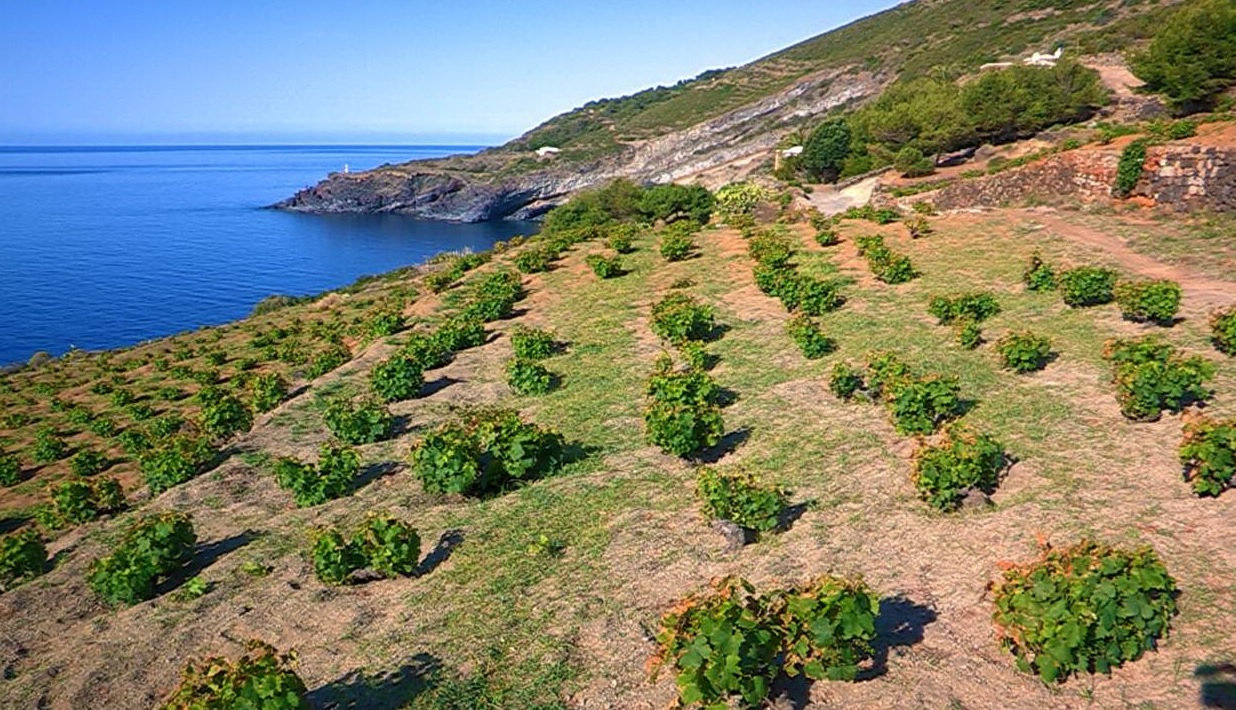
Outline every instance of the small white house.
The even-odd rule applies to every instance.
[[[537,157],[544,158],[555,156],[561,152],[560,148],[549,146],[545,146],[536,150]]]
[[[1053,54],[1045,54],[1038,52],[1033,53],[1031,56],[1023,60],[1024,64],[1031,66],[1050,67],[1054,67],[1063,54],[1063,48],[1059,46]]]
[[[781,155],[786,158],[795,157],[801,155],[804,151],[804,146],[794,146],[787,149],[782,150]]]

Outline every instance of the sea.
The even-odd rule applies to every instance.
[[[23,361],[39,350],[57,356],[72,348],[91,350],[114,348],[244,317],[260,299],[272,294],[309,295],[344,286],[360,277],[420,263],[442,251],[487,249],[496,241],[537,231],[535,223],[507,222],[460,224],[429,221],[398,215],[304,215],[264,208],[344,167],[354,171],[391,163],[477,151],[480,146],[376,145],[268,145],[238,146],[0,147],[0,365]]]

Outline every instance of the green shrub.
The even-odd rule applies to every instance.
[[[779,527],[781,515],[787,504],[787,493],[777,487],[764,484],[751,474],[743,471],[726,471],[705,467],[700,469],[697,479],[697,492],[704,504],[705,514],[715,519],[727,520],[749,529],[769,533]]]
[[[222,710],[226,709],[279,710],[311,710],[307,698],[308,690],[295,671],[295,655],[281,654],[273,647],[259,641],[249,641],[246,645],[246,653],[234,662],[226,658],[212,657],[191,663],[183,670],[180,687],[160,706],[161,710]]]
[[[445,353],[455,353],[469,348],[481,346],[486,342],[488,335],[484,327],[484,323],[478,319],[459,316],[446,319],[436,330],[433,337],[437,344],[439,351]]]
[[[1129,66],[1136,76],[1144,81],[1146,90],[1164,95],[1170,107],[1181,113],[1206,107],[1236,82],[1236,13],[1228,0],[1204,0],[1185,5],[1154,29],[1152,42],[1143,50],[1132,55]]]
[[[214,463],[219,454],[207,439],[186,434],[180,434],[169,438],[148,449],[139,456],[139,465],[152,497],[175,486],[188,481],[202,473]]]
[[[823,333],[817,324],[804,314],[799,314],[790,319],[786,326],[786,331],[807,359],[817,359],[825,356],[836,350],[836,344],[834,340]]]
[[[623,275],[619,256],[606,257],[601,255],[593,254],[585,257],[586,264],[591,268],[595,275],[602,279],[608,279]]]
[[[709,708],[731,707],[730,700],[736,698],[747,708],[764,704],[778,675],[816,679],[851,680],[856,677],[859,664],[870,655],[879,605],[877,597],[859,580],[846,580],[825,576],[802,586],[757,595],[753,586],[744,580],[729,577],[716,582],[712,592],[682,600],[662,618],[656,640],[659,648],[651,664],[654,679],[662,666],[674,668],[681,706],[701,704]]]
[[[548,271],[552,266],[553,262],[558,258],[558,253],[546,246],[533,246],[525,249],[514,258],[514,263],[517,269],[524,273],[535,273]]]
[[[1113,364],[1113,381],[1117,389],[1117,397],[1123,416],[1134,421],[1153,421],[1158,419],[1163,411],[1178,412],[1193,403],[1209,399],[1211,393],[1202,385],[1214,376],[1215,369],[1213,364],[1198,356],[1186,357],[1169,344],[1152,336],[1139,339],[1116,339],[1105,344],[1104,357]]]
[[[206,433],[217,440],[223,440],[237,433],[248,431],[253,425],[253,414],[236,395],[215,386],[204,387],[195,397],[201,406],[201,424]]]
[[[471,286],[466,305],[459,316],[485,323],[508,318],[513,314],[515,305],[525,294],[520,277],[513,272],[503,271],[486,275]]]
[[[422,371],[439,368],[448,364],[453,356],[453,351],[446,348],[448,338],[440,337],[435,333],[415,332],[408,335],[407,339],[398,352],[418,364]],[[485,337],[484,327],[479,325],[482,343]]]
[[[34,445],[31,454],[31,458],[35,463],[46,464],[61,460],[68,454],[68,447],[62,438],[51,427],[41,429],[36,432]]]
[[[169,414],[151,421],[147,426],[147,430],[152,440],[161,440],[169,437],[181,431],[186,421],[178,415],[174,414]]]
[[[1057,286],[1057,279],[1054,269],[1043,261],[1039,252],[1034,252],[1022,274],[1022,282],[1029,291],[1042,292],[1055,290]]]
[[[1058,279],[1058,285],[1065,303],[1072,308],[1088,307],[1110,303],[1114,300],[1114,289],[1119,276],[1114,270],[1097,267],[1080,267],[1062,272]]]
[[[983,342],[982,331],[978,324],[974,320],[966,319],[957,323],[956,327],[958,343],[964,348],[968,350],[973,350],[979,347]]]
[[[818,279],[793,271],[782,270],[782,275],[774,287],[777,291],[776,295],[787,310],[811,316],[820,316],[840,308],[845,302],[845,298],[839,292],[837,283]]]
[[[7,487],[13,486],[20,482],[22,478],[22,469],[20,459],[15,455],[0,451],[0,486]]]
[[[930,235],[934,231],[927,219],[922,216],[917,216],[906,220],[906,224],[909,234],[912,239],[916,239]]]
[[[998,484],[1000,475],[1006,465],[1006,456],[1002,445],[989,436],[977,434],[959,426],[953,426],[948,429],[942,442],[936,445],[920,444],[914,455],[912,479],[921,497],[937,510],[948,511],[958,507],[969,490],[976,489],[991,494]]]
[[[377,397],[386,402],[395,402],[410,399],[418,395],[424,385],[423,365],[421,361],[401,352],[374,366],[369,373],[370,386]]]
[[[683,261],[691,257],[695,250],[695,242],[691,233],[681,229],[667,229],[663,230],[659,250],[662,257],[671,262]]]
[[[360,470],[360,456],[352,447],[325,443],[320,446],[318,464],[306,464],[290,458],[277,459],[274,468],[276,481],[281,488],[291,491],[297,507],[310,507],[320,505],[344,496],[352,489]]]
[[[964,293],[954,297],[934,296],[930,299],[928,310],[931,316],[936,317],[940,325],[947,325],[959,321],[966,320],[979,323],[1001,312],[1000,305],[994,294],[986,292]]]
[[[47,566],[47,551],[38,533],[32,528],[0,536],[0,591],[7,591],[22,582],[43,574]]]
[[[865,257],[873,274],[878,280],[890,284],[898,284],[907,282],[916,278],[919,274],[914,268],[908,257],[900,254],[888,248],[884,243],[883,237],[877,235],[855,239],[861,255]]]
[[[852,399],[865,388],[864,378],[860,371],[844,363],[836,363],[831,370],[829,383],[830,391],[839,398],[847,401]]]
[[[1117,197],[1128,197],[1136,187],[1141,178],[1147,157],[1147,143],[1143,138],[1132,142],[1126,146],[1121,155],[1118,165],[1115,181],[1112,190],[1113,195]]]
[[[633,225],[620,225],[610,229],[609,233],[605,241],[605,245],[619,254],[626,254],[631,253],[635,250],[633,244],[634,239],[639,229]]]
[[[518,325],[510,332],[511,342],[515,357],[522,360],[533,361],[546,359],[554,355],[558,348],[555,336],[550,331]]]
[[[306,375],[309,379],[315,379],[335,370],[351,360],[351,353],[349,349],[340,343],[336,343],[315,354],[309,360]]]
[[[994,620],[1003,647],[1016,655],[1019,670],[1038,674],[1044,682],[1062,681],[1075,672],[1105,672],[1139,658],[1168,632],[1170,621],[1176,612],[1177,585],[1151,547],[1125,550],[1086,540],[1064,550],[1046,549],[1037,561],[1007,568],[992,588],[996,608]]]
[[[124,508],[125,499],[119,480],[109,477],[91,481],[72,480],[50,487],[51,507],[51,519],[58,523],[51,527],[60,527],[66,525],[78,525],[95,520],[103,515],[116,513]]]
[[[1212,335],[1212,341],[1217,350],[1229,356],[1236,356],[1236,305],[1225,310],[1216,311],[1211,314],[1209,319]]]
[[[890,410],[898,433],[905,435],[916,434],[927,435],[932,433],[943,423],[957,416],[961,411],[960,387],[956,378],[934,375],[920,376],[915,374],[910,367],[889,353],[872,353],[868,359],[868,386],[873,396],[883,400]]]
[[[762,232],[751,239],[748,244],[748,254],[760,265],[776,269],[787,267],[796,253],[794,242],[784,230],[774,230],[770,229]]]
[[[174,573],[190,561],[197,538],[190,517],[182,513],[169,512],[160,514],[143,516],[126,529],[120,541],[111,554],[96,561],[91,567],[87,579],[90,588],[112,604],[130,605],[154,598],[158,580]]]
[[[393,431],[394,421],[390,411],[380,402],[369,398],[351,399],[345,395],[328,400],[323,411],[323,418],[329,430],[342,441],[353,446],[374,443],[389,438]]]
[[[503,409],[479,409],[463,413],[456,419],[433,429],[413,450],[411,458],[412,471],[428,493],[451,493],[474,496],[498,493],[521,482],[533,480],[556,470],[563,461],[565,442],[560,434],[523,421],[516,411]]]
[[[1179,452],[1185,471],[1186,480],[1190,481],[1195,494],[1201,496],[1218,496],[1231,485],[1236,472],[1236,419],[1222,421],[1203,417],[1185,424],[1184,435]]]
[[[248,378],[247,385],[250,406],[257,412],[266,413],[276,408],[287,396],[289,389],[289,383],[283,376],[276,372],[263,372]]]
[[[403,330],[408,326],[401,312],[397,309],[392,308],[378,311],[369,318],[364,327],[364,333],[371,338],[375,339],[390,336]]]
[[[655,334],[672,343],[679,344],[692,340],[704,340],[715,330],[715,313],[713,309],[700,303],[688,294],[677,292],[669,294],[652,306],[650,326]]]
[[[719,189],[716,194],[716,208],[722,219],[732,224],[733,220],[737,217],[753,214],[759,204],[770,199],[767,190],[753,183],[740,182],[728,184]]]
[[[98,416],[89,424],[89,430],[98,436],[104,438],[110,438],[116,435],[118,429],[114,420],[105,416]]]
[[[109,459],[103,454],[91,448],[83,448],[70,459],[70,469],[75,476],[84,477],[89,477],[104,471],[110,464]]]
[[[542,395],[548,393],[554,388],[555,380],[554,374],[537,362],[521,359],[517,357],[509,360],[506,365],[506,379],[508,384],[515,393],[526,396]]]
[[[1171,324],[1174,320],[1180,305],[1182,293],[1178,283],[1168,280],[1153,280],[1149,281],[1119,281],[1114,290],[1114,297],[1126,319],[1138,322],[1152,322],[1160,324]]]
[[[1029,332],[1018,332],[1007,335],[999,340],[996,345],[996,349],[1000,356],[1004,367],[1019,373],[1031,372],[1043,369],[1050,360],[1052,343],[1049,338],[1035,335]]]
[[[655,185],[644,189],[638,199],[638,208],[642,216],[649,221],[664,220],[668,222],[680,219],[688,219],[702,225],[708,223],[715,204],[715,199],[712,193],[702,186],[694,185],[689,186],[670,183]]]
[[[718,403],[720,391],[708,373],[695,369],[684,371],[674,370],[672,362],[667,356],[661,356],[645,388],[650,401],[643,410],[648,442],[670,454],[683,457],[716,445],[722,437],[724,424]]]

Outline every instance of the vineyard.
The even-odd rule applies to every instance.
[[[940,214],[866,209],[831,218],[748,186],[722,189],[715,203],[688,189],[690,208],[675,213],[673,190],[662,189],[650,220],[620,206],[616,186],[552,212],[540,236],[374,278],[306,302],[271,303],[249,319],[104,354],[74,353],[0,379],[0,620],[0,706],[197,707],[199,702],[258,702],[267,707],[560,708],[757,705],[783,695],[829,707],[1229,707],[1236,690],[1236,565],[1230,533],[1236,492],[1236,282],[1204,276],[1178,254],[1189,234],[1215,251],[1207,268],[1236,275],[1235,247],[1215,247],[1213,220],[1155,220],[1117,208]],[[1174,253],[1155,251],[1169,233]]]

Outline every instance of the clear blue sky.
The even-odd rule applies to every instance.
[[[626,94],[657,84],[668,84],[710,68],[738,65],[894,4],[891,0],[633,0],[604,3],[478,0],[208,0],[0,0],[0,143],[178,141],[338,141],[499,142],[591,99]]]

